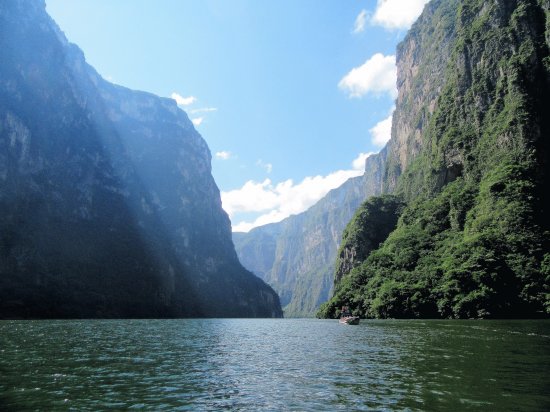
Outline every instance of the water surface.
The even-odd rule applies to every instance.
[[[550,411],[550,321],[363,321],[359,326],[345,326],[329,320],[195,320],[89,320],[67,321],[0,321],[0,410],[123,410],[128,409],[161,410],[431,410]]]

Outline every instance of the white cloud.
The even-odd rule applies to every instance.
[[[376,53],[362,65],[351,70],[339,83],[339,87],[348,92],[350,97],[361,97],[368,93],[371,93],[376,95],[388,93],[393,97],[397,97],[396,81],[397,77],[396,60],[394,55],[386,56],[380,53]]]
[[[261,167],[265,169],[268,174],[272,172],[273,165],[270,163],[266,163],[261,159],[259,159],[256,163],[256,165]]]
[[[307,177],[297,184],[291,179],[275,184],[270,179],[266,179],[262,182],[247,181],[241,188],[221,193],[223,207],[232,219],[239,213],[251,212],[260,213],[259,217],[252,221],[241,221],[233,225],[233,231],[248,231],[252,228],[270,223],[278,222],[289,216],[303,212],[313,205],[323,197],[331,190],[338,187],[350,178],[361,175],[364,170],[364,159],[372,153],[362,154],[353,162],[354,170],[340,170],[325,176],[319,176]],[[361,157],[363,165],[359,167],[360,159]]]
[[[370,152],[366,153],[360,153],[357,158],[353,160],[352,165],[354,170],[360,171],[364,171],[365,167],[365,162],[367,158],[373,154],[375,153],[373,152]]]
[[[393,113],[393,108],[390,115],[386,118],[377,123],[374,127],[372,127],[369,131],[371,135],[371,140],[373,144],[377,146],[382,147],[390,140],[391,136],[391,132]]]
[[[262,182],[248,181],[239,189],[221,193],[223,206],[226,212],[231,216],[239,212],[262,212],[276,207],[278,203],[277,196],[277,188],[274,188],[270,179],[266,179]]]
[[[395,29],[407,29],[411,26],[421,13],[425,4],[430,0],[378,0],[376,9],[371,19],[371,24],[378,25],[390,30]]]
[[[363,9],[356,18],[354,25],[354,28],[353,33],[356,34],[364,31],[366,25],[367,17],[367,11]]]
[[[175,92],[171,93],[171,98],[175,100],[178,105],[183,106],[187,106],[193,103],[197,100],[195,96],[184,97]]]
[[[189,113],[194,114],[201,113],[214,112],[218,110],[217,108],[211,107],[207,107],[205,108],[201,108],[190,110]]]
[[[215,153],[215,157],[223,160],[227,160],[227,159],[231,158],[232,155],[231,152],[227,151],[220,151]]]
[[[237,232],[247,232],[256,227],[262,226],[271,223],[279,222],[288,216],[285,215],[277,210],[273,210],[268,213],[260,216],[252,222],[247,222],[243,221],[239,223],[232,227],[232,231]]]
[[[192,122],[195,126],[199,126],[203,121],[204,119],[204,117],[197,117],[199,118],[194,118],[193,117]]]

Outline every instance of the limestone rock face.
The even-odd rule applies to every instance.
[[[87,64],[81,51],[67,40],[46,12],[44,1],[13,0],[0,5],[0,317],[174,317],[178,316],[275,317],[282,315],[278,297],[272,289],[240,265],[231,238],[230,221],[221,206],[220,194],[211,174],[211,156],[207,145],[187,116],[172,100],[114,85],[104,80]]]
[[[391,138],[387,146],[389,160],[383,185],[386,192],[392,192],[395,188],[400,175],[418,155],[422,149],[422,135],[432,114],[436,110],[438,98],[442,90],[444,82],[444,72],[452,51],[451,43],[455,34],[455,27],[452,21],[448,19],[449,11],[455,6],[453,1],[447,2],[440,0],[433,0],[427,4],[422,14],[410,30],[405,40],[398,45],[396,55],[398,96],[396,102],[396,108],[393,117]]]

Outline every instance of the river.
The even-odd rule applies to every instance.
[[[326,411],[342,410],[481,411],[550,411],[550,321],[478,321],[366,320],[357,326],[340,325],[337,321],[306,319],[190,319],[186,320],[82,320],[0,321],[0,410],[210,410],[277,411],[281,410]]]

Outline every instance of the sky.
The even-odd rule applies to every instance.
[[[233,231],[247,231],[256,226],[279,221],[290,215],[302,212],[349,178],[362,174],[366,157],[379,151],[389,139],[396,92],[395,48],[421,12],[426,0],[62,0],[46,0],[47,10],[70,41],[82,48],[88,62],[107,80],[123,86],[173,98],[187,114],[212,151],[212,172],[221,193],[223,207],[231,218]]]

